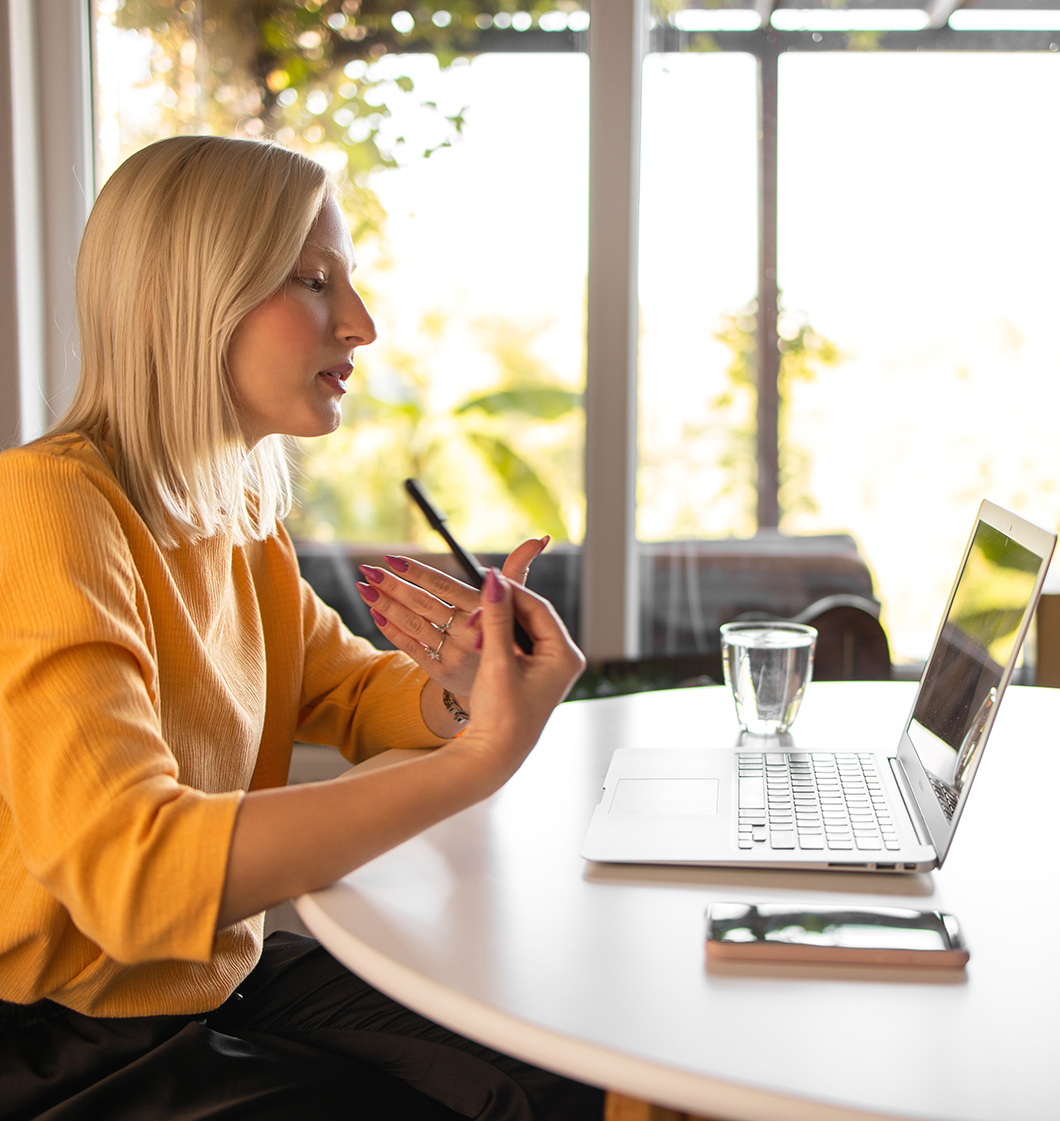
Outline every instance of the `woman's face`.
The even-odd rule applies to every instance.
[[[247,442],[251,446],[268,435],[318,436],[335,431],[341,420],[340,405],[353,364],[355,347],[369,344],[376,338],[375,325],[350,282],[355,263],[352,240],[337,204],[329,197],[310,231],[294,273],[275,294],[247,314],[237,328],[229,350],[230,376]]]

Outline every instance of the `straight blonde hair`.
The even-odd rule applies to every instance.
[[[332,187],[322,167],[306,157],[271,143],[209,136],[181,136],[154,143],[128,158],[104,185],[88,219],[77,260],[76,299],[81,355],[81,377],[70,407],[51,430],[52,434],[79,432],[110,459],[122,487],[161,545],[171,547],[230,529],[238,543],[267,537],[291,506],[290,474],[283,437],[270,436],[248,449],[230,382],[226,355],[243,316],[282,287],[294,269],[310,229]]]

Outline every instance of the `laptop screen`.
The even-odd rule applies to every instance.
[[[984,521],[978,523],[942,628],[925,672],[908,728],[909,737],[925,769],[946,821],[951,821],[964,786],[974,771],[1008,663],[1015,658],[1024,616],[1037,582],[1043,558]]]

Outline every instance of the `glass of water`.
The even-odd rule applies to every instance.
[[[722,656],[725,681],[732,691],[740,725],[747,732],[757,735],[777,735],[787,731],[796,717],[806,686],[811,681],[814,649],[817,632],[813,627],[781,621],[731,622],[721,627]]]

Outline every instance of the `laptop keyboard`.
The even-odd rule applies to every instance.
[[[749,849],[882,852],[899,850],[900,844],[871,754],[786,753],[738,753],[739,808],[738,813],[738,848]]]

